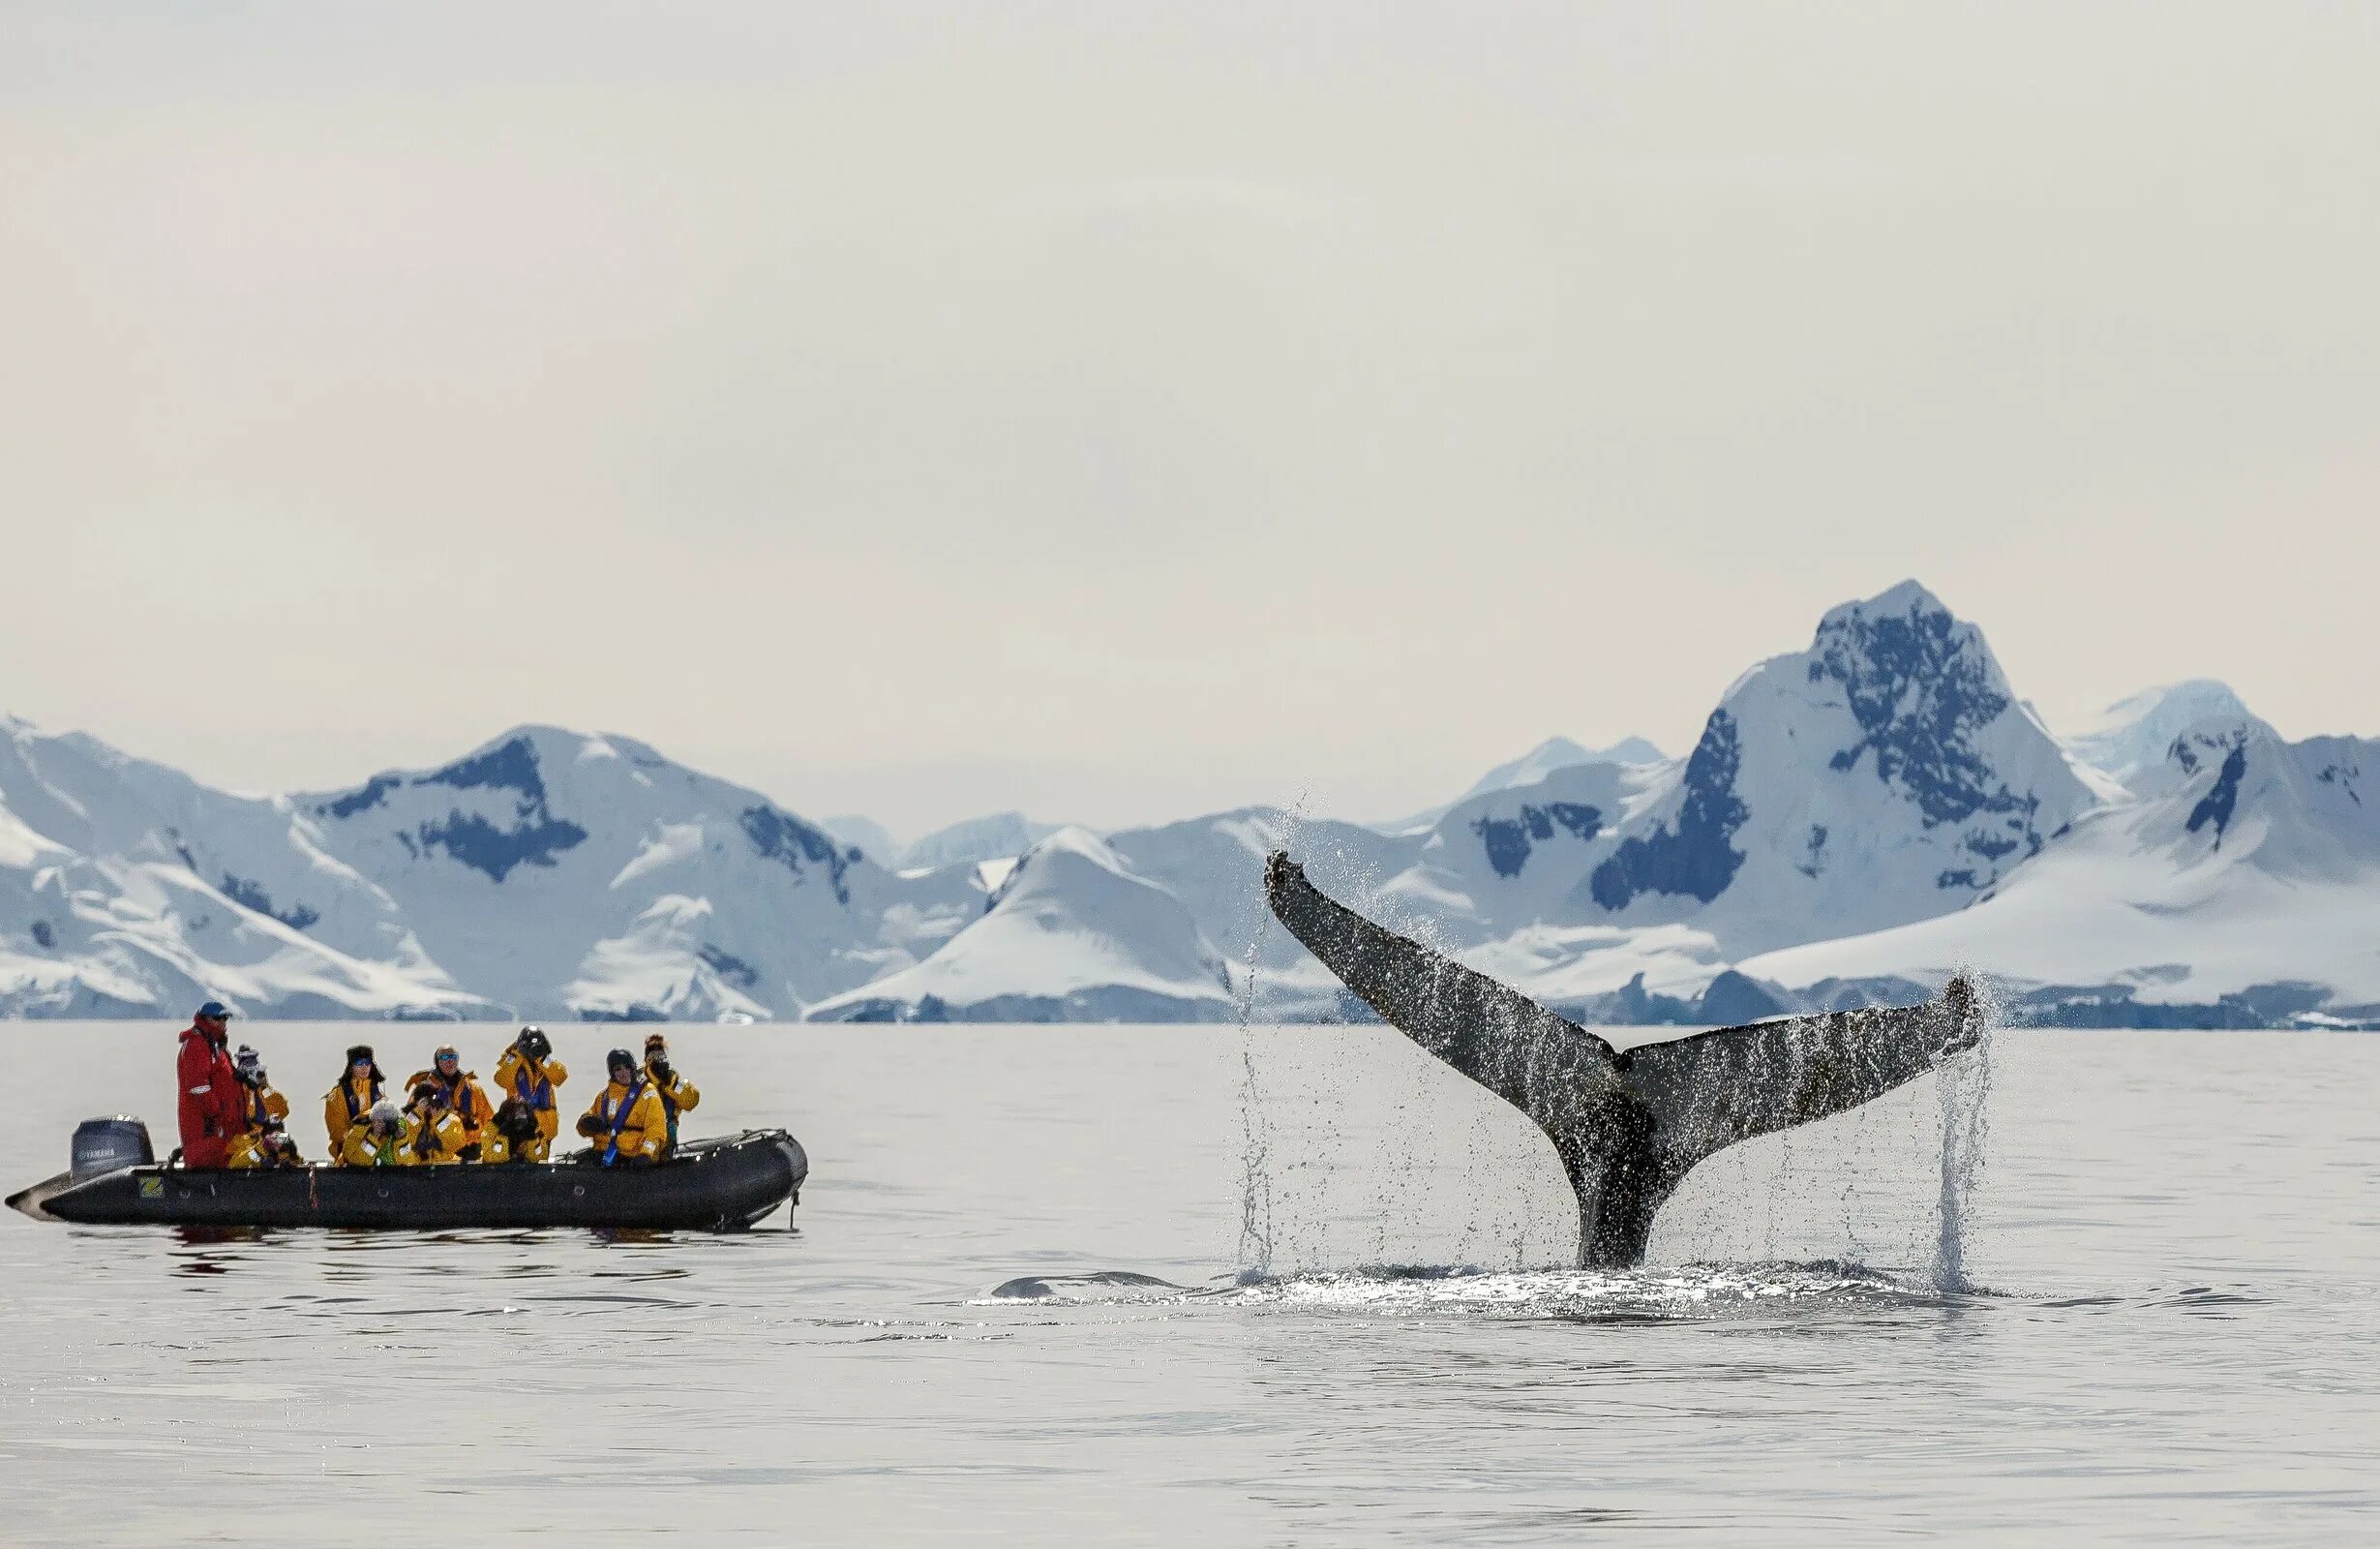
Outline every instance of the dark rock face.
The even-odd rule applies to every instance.
[[[1750,815],[1734,789],[1741,754],[1737,726],[1732,715],[1723,708],[1713,713],[1684,770],[1685,799],[1674,821],[1645,836],[1627,839],[1590,876],[1591,896],[1606,910],[1618,911],[1646,892],[1688,896],[1707,904],[1726,890],[1746,857],[1730,842]]]
[[[419,854],[441,848],[451,859],[480,871],[500,884],[514,868],[524,865],[554,866],[556,855],[585,841],[587,833],[576,824],[545,815],[541,804],[536,811],[523,814],[527,821],[505,830],[475,814],[452,813],[444,820],[421,825],[413,836]]]
[[[2319,1009],[2329,997],[2329,987],[2300,980],[2258,984],[2206,1002],[2140,1002],[2133,985],[2075,986],[2046,985],[2017,996],[2006,1012],[2009,1025],[2094,1029],[2262,1029],[2290,1026],[2294,1017]]]
[[[1863,735],[1858,742],[1834,753],[1830,764],[1838,771],[1852,771],[1864,755],[1873,754],[1879,780],[1900,786],[1914,800],[1928,826],[1965,821],[1980,810],[2006,810],[2011,800],[1973,745],[1973,735],[2006,710],[2010,700],[1992,686],[1986,660],[1980,652],[1967,650],[1956,621],[1946,610],[1914,607],[1906,615],[1845,618],[1823,626],[1808,670],[1810,682],[1835,681]]]
[[[2235,812],[2240,785],[2245,772],[2246,764],[2244,745],[2234,745],[2228,753],[2213,786],[2194,807],[2186,821],[2186,831],[2195,834],[2211,822],[2215,832],[2215,846],[2219,848],[2222,836]]]
[[[586,841],[586,830],[551,814],[534,746],[525,738],[515,738],[491,750],[418,778],[416,785],[442,785],[460,789],[501,789],[517,793],[516,825],[506,830],[481,816],[455,811],[441,822],[421,824],[416,838],[424,851],[440,847],[454,860],[479,870],[500,884],[517,866],[552,866],[556,855]]]
[[[395,836],[415,857],[438,851],[500,883],[520,865],[552,866],[557,855],[587,840],[585,829],[551,814],[535,747],[527,737],[515,737],[489,750],[411,779],[392,774],[378,774],[357,789],[316,807],[318,815],[345,820],[378,806],[399,788],[443,786],[459,790],[498,789],[516,793],[515,823],[503,828],[480,814],[452,810],[446,818],[423,823]]]
[[[1558,802],[1542,806],[1524,804],[1513,818],[1484,816],[1471,823],[1472,831],[1481,837],[1487,858],[1497,875],[1508,878],[1520,875],[1536,843],[1552,839],[1558,827],[1581,839],[1591,839],[1601,831],[1602,812],[1591,805]]]
[[[759,974],[750,964],[719,948],[706,944],[698,952],[699,958],[725,979],[741,988],[750,989],[758,983]]]
[[[500,788],[519,792],[525,808],[532,805],[542,807],[547,798],[535,750],[527,738],[515,738],[481,754],[458,762],[420,777],[415,783],[421,785],[439,784],[461,789]]]
[[[1977,735],[2007,710],[2012,701],[1994,684],[1987,654],[1968,639],[1949,611],[1913,602],[1908,613],[1831,619],[1821,630],[1808,670],[1810,682],[1837,683],[1861,733],[1859,740],[1830,756],[1830,768],[1848,774],[1871,756],[1879,780],[1909,795],[1927,828],[1969,823],[1963,845],[1983,866],[1943,870],[1939,887],[1973,889],[1994,880],[1997,863],[2018,851],[2036,854],[2044,841],[2033,824],[2039,797],[2012,791],[1975,747]]]
[[[277,909],[267,890],[254,881],[226,872],[220,889],[224,895],[244,907],[277,920],[294,929],[303,931],[319,920],[319,913],[302,903],[292,904],[286,911]]]
[[[317,814],[343,820],[378,805],[388,794],[403,784],[401,778],[393,774],[382,774],[375,776],[351,792],[317,806]]]
[[[625,1023],[663,1022],[670,1019],[666,1011],[638,1001],[622,1009],[584,1008],[578,1013],[580,1021],[589,1023]]]
[[[2316,772],[2315,778],[2320,783],[2336,786],[2344,792],[2354,804],[2360,806],[2362,802],[2356,783],[2362,773],[2359,765],[2341,761],[2327,764]]]
[[[804,876],[809,866],[824,866],[838,902],[850,902],[846,874],[852,863],[842,848],[825,833],[772,806],[757,805],[743,810],[738,820],[757,852],[764,857],[780,862],[798,876]]]

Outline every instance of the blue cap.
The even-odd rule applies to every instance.
[[[227,1018],[233,1014],[219,1000],[209,1000],[200,1006],[195,1015],[196,1018],[205,1018],[222,1019]]]

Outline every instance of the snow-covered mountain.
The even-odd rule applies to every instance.
[[[950,828],[896,854],[889,835],[842,818],[839,834],[628,739],[524,726],[452,762],[306,796],[236,796],[84,738],[0,719],[0,1015],[174,1016],[211,995],[256,1015],[379,1017],[1214,1019],[1243,1005],[1273,1020],[1361,1015],[1335,979],[1269,920],[1258,886],[1264,855],[1287,847],[1327,890],[1568,1012],[1612,1021],[1739,1019],[1778,1010],[1911,998],[1965,964],[2002,976],[2020,1016],[2071,1022],[2380,1023],[2380,742],[2335,736],[2288,744],[2219,684],[2197,681],[2132,696],[2062,744],[2013,691],[1980,632],[1913,582],[1825,614],[1807,648],[1760,662],[1726,690],[1682,759],[1551,742],[1424,822],[1394,831],[1257,806],[1099,836],[1005,814]]]
[[[1378,827],[1390,833],[1405,833],[1432,826],[1454,807],[1480,796],[1539,783],[1557,771],[1589,764],[1642,765],[1661,763],[1666,755],[1648,740],[1633,736],[1603,749],[1589,748],[1571,739],[1557,736],[1543,742],[1522,756],[1491,768],[1457,800]]]
[[[1697,992],[1736,959],[1804,942],[1856,934],[1958,911],[1988,894],[2101,798],[2046,730],[2016,699],[1981,634],[1913,582],[1834,610],[1822,620],[1809,648],[1758,664],[1726,691],[1687,758],[1649,766],[1586,765],[1558,770],[1535,784],[1476,797],[1450,809],[1429,833],[1406,866],[1374,889],[1375,908],[1432,922],[1441,943],[1467,949],[1476,964],[1559,1004],[1585,1005],[1628,989]]]
[[[901,854],[899,864],[904,869],[924,869],[972,865],[1019,857],[1041,839],[1058,831],[1058,825],[1036,822],[1017,812],[1006,811],[956,823],[932,832],[910,844]]]
[[[1177,896],[1137,873],[1106,843],[1081,828],[1065,828],[1045,837],[1026,852],[993,897],[986,912],[922,963],[824,1003],[810,1013],[816,1020],[1130,1021],[1222,1020],[1234,1015],[1230,976],[1220,956]]]
[[[1615,831],[1615,844],[1587,876],[1580,915],[1589,903],[1626,924],[1696,918],[1736,954],[1955,912],[1989,892],[2097,799],[2042,723],[2017,700],[1978,628],[1956,619],[1928,591],[1909,581],[1874,598],[1829,611],[1807,651],[1769,659],[1738,679],[1712,713],[1696,748]]]
[[[1760,663],[1729,688],[1686,759],[1646,768],[1574,767],[1458,805],[1431,828],[1408,864],[1347,896],[1549,1003],[1613,1021],[1735,1017],[1922,994],[1964,963],[2006,977],[2022,1014],[2045,1019],[2261,1020],[2380,1017],[2380,857],[2365,794],[2375,744],[2345,738],[2287,745],[2218,684],[2190,683],[2133,697],[2076,744],[2062,745],[2015,695],[1981,634],[1914,582],[1826,614],[1807,650]],[[1279,998],[1288,1007],[1311,1003],[1300,975],[1288,971]]]
[[[897,876],[753,792],[683,768],[631,740],[525,727],[436,770],[384,773],[345,791],[265,799],[227,796],[83,738],[45,738],[15,722],[0,757],[0,906],[11,957],[0,957],[0,1003],[18,1011],[150,1013],[213,993],[249,1012],[311,1016],[780,1017],[926,957],[982,906],[970,870]]]
[[[2018,1014],[2083,1024],[2263,1025],[2293,1019],[2380,1021],[2380,741],[2320,737],[2290,745],[2263,722],[2244,714],[2204,720],[2174,737],[2160,759],[2133,772],[2142,795],[2097,808],[1998,891],[1962,914],[1761,956],[1739,965],[1746,974],[1823,999],[1833,986],[1888,976],[1933,983],[1962,964],[1981,966],[2014,985]]]
[[[0,1014],[129,1017],[215,997],[295,1016],[469,1016],[497,1012],[427,957],[396,903],[325,850],[286,800],[229,796],[80,735],[48,736],[20,720],[0,721]]]
[[[2125,785],[2161,766],[2174,740],[2194,725],[2211,721],[2244,721],[2250,713],[2228,686],[2213,680],[2191,680],[2142,690],[2105,708],[2087,724],[2068,733],[2063,742],[2076,759]]]

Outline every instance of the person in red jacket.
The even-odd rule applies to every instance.
[[[234,1064],[226,1049],[229,1011],[219,1001],[209,1000],[196,1011],[191,1027],[181,1033],[177,1068],[178,1114],[184,1166],[196,1168],[226,1167],[230,1143],[246,1125],[243,1090]]]

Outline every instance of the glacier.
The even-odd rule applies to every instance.
[[[1923,998],[1964,966],[1994,975],[2017,1018],[2085,1025],[2380,1026],[2380,739],[2284,739],[2222,684],[2202,679],[2143,691],[2060,736],[2018,695],[1979,629],[1913,580],[1824,613],[1805,647],[1756,663],[1724,691],[1680,757],[1635,739],[1599,750],[1558,737],[1491,771],[1452,803],[1396,822],[1367,825],[1261,805],[1100,834],[998,812],[901,845],[864,815],[815,822],[759,792],[689,768],[628,737],[523,725],[440,765],[379,772],[343,789],[261,796],[224,792],[87,737],[0,716],[0,1016],[175,1017],[211,995],[249,1015],[299,1017],[792,1020],[1332,1020],[1370,1015],[1262,907],[1263,858],[1285,847],[1335,896],[1582,1021],[1695,1023]]]

